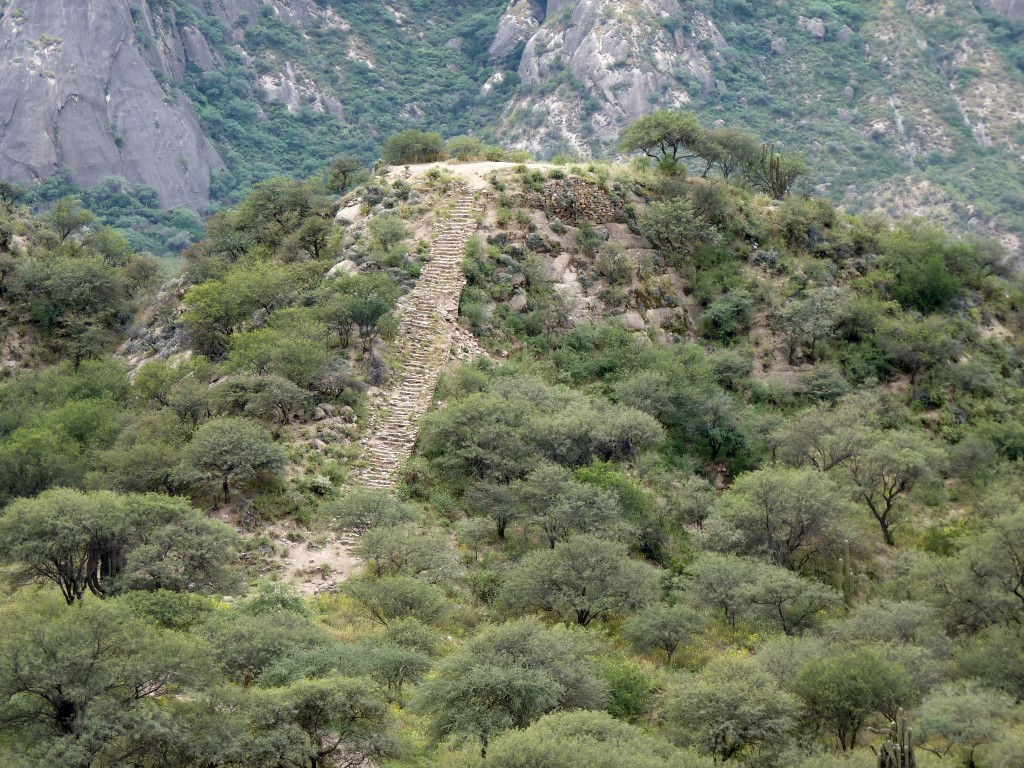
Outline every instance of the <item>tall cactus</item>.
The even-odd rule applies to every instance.
[[[764,143],[762,149],[761,164],[756,168],[755,183],[766,193],[778,200],[783,199],[790,191],[797,179],[805,174],[807,169],[805,163],[799,155],[788,154],[784,156],[776,153],[774,144]]]
[[[839,562],[839,581],[845,604],[848,608],[853,606],[855,588],[849,540],[845,540],[843,556]]]
[[[908,726],[902,708],[899,708],[895,722],[890,723],[886,739],[878,752],[877,768],[917,768],[913,744],[912,731]]]

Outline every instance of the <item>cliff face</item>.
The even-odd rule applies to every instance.
[[[62,164],[72,169],[75,180],[87,186],[113,174],[156,187],[165,205],[197,208],[208,200],[211,170],[222,166],[219,156],[203,135],[192,105],[157,80],[137,46],[136,25],[132,15],[132,0],[80,0],[73,2],[46,0],[12,0],[4,10],[0,30],[0,176],[28,184],[49,177]]]
[[[614,140],[622,126],[657,107],[679,107],[691,101],[690,90],[677,84],[677,72],[688,71],[702,88],[711,88],[716,52],[727,43],[711,19],[699,10],[691,14],[693,22],[686,31],[657,23],[684,13],[678,0],[551,0],[543,10],[526,0],[518,0],[510,6],[491,49],[492,58],[500,62],[522,43],[526,44],[517,70],[525,93],[511,103],[508,114],[547,114],[547,131],[538,132],[512,121],[508,126],[523,147],[542,152],[558,139],[583,155]]]

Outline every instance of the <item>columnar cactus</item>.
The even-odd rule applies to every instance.
[[[912,731],[908,726],[901,707],[895,721],[890,723],[890,727],[885,741],[878,752],[877,768],[917,768],[916,758],[914,752],[912,736]]]

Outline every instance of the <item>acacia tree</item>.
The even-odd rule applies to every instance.
[[[842,751],[853,750],[858,735],[870,714],[879,713],[894,721],[900,707],[913,705],[919,694],[906,669],[884,657],[880,652],[872,648],[861,648],[808,662],[798,673],[795,683],[795,691],[804,701],[809,716],[836,736]]]
[[[830,562],[840,552],[845,535],[844,521],[855,508],[829,476],[809,468],[769,467],[742,475],[721,499],[707,523],[711,543],[714,548],[743,554],[763,556],[780,565],[796,572]]]
[[[527,555],[509,577],[502,596],[505,603],[512,608],[521,610],[538,609],[555,613],[567,624],[576,623],[584,627],[596,618],[637,609],[654,600],[658,593],[659,577],[655,568],[629,558],[623,545],[590,535],[579,535],[557,544],[554,549],[534,552]]]
[[[608,703],[607,686],[599,678],[591,658],[592,648],[580,635],[557,628],[546,628],[538,620],[525,619],[489,628],[475,637],[440,665],[436,676],[421,686],[417,707],[433,716],[432,730],[436,738],[477,739],[485,752],[494,735],[510,728],[524,728],[542,714],[558,709],[603,709]]]
[[[446,156],[446,151],[444,139],[440,134],[424,132],[419,130],[409,129],[393,135],[386,141],[383,153],[383,161],[389,165],[405,165],[417,163],[425,163],[443,160]]]
[[[156,700],[168,701],[194,683],[209,679],[204,646],[195,638],[183,633],[156,630],[119,602],[87,601],[75,610],[68,610],[36,595],[31,604],[6,613],[0,644],[0,720],[6,737],[20,746],[19,756],[31,759],[26,764],[67,766],[71,768],[116,764],[98,757],[110,744],[144,730],[157,717]]]
[[[723,763],[746,754],[772,750],[777,751],[786,746],[797,726],[798,702],[791,694],[779,690],[777,683],[770,675],[759,669],[751,659],[726,656],[711,663],[697,675],[690,675],[688,680],[670,691],[664,703],[664,714],[670,726],[678,732],[683,742],[694,746]]]
[[[251,479],[261,472],[276,472],[281,470],[285,463],[284,453],[263,429],[245,418],[235,417],[222,417],[203,424],[182,451],[182,459],[178,472],[184,481],[220,481],[224,504],[230,503],[231,483]]]
[[[308,740],[309,747],[308,768],[338,765],[337,756],[345,754],[348,765],[363,764],[369,760],[390,756],[394,749],[390,714],[385,703],[367,689],[363,681],[332,675],[322,679],[298,681],[279,692],[281,705]]]
[[[961,753],[965,768],[976,768],[975,754],[979,747],[997,741],[1006,728],[1013,713],[1015,700],[1003,692],[987,688],[973,680],[945,683],[935,688],[924,698],[920,708],[918,726],[920,738],[930,739],[934,749],[944,755],[955,749]]]
[[[631,123],[621,134],[618,146],[622,152],[640,151],[647,156],[655,160],[664,168],[673,171],[678,167],[679,160],[700,157],[705,148],[708,133],[694,114],[688,112],[672,110],[660,110],[648,114]]]
[[[902,521],[903,503],[907,495],[917,486],[935,477],[945,464],[945,452],[922,435],[906,431],[874,432],[867,440],[867,447],[853,455],[844,466],[852,483],[855,498],[867,507],[880,526],[886,545],[895,546],[893,531]]]
[[[733,128],[724,127],[711,130],[708,135],[709,144],[714,148],[707,159],[713,164],[717,165],[722,174],[723,178],[728,179],[735,175],[745,173],[757,163],[760,158],[762,150],[762,143],[756,136]]]
[[[153,494],[124,496],[107,491],[85,493],[70,489],[52,489],[35,498],[18,500],[9,505],[0,519],[0,559],[16,566],[14,577],[19,581],[42,580],[57,584],[68,605],[81,600],[87,592],[106,597],[126,586],[136,589],[165,589],[179,591],[224,590],[234,581],[226,565],[231,561],[234,535],[228,526],[208,518],[185,501]]]
[[[343,155],[334,159],[328,169],[327,189],[337,194],[344,194],[350,189],[360,183],[367,175],[365,167],[359,159],[350,155]]]
[[[692,608],[681,604],[673,606],[658,604],[646,608],[632,617],[624,624],[622,634],[635,648],[642,651],[658,649],[666,652],[666,664],[671,664],[673,656],[679,645],[696,635],[706,624],[705,618]]]
[[[486,764],[498,768],[533,768],[541,765],[547,768],[577,768],[581,766],[601,766],[605,768],[665,768],[682,766],[704,768],[704,763],[674,748],[662,738],[650,735],[637,726],[626,723],[603,712],[579,711],[575,712],[556,712],[544,716],[524,730],[516,730],[503,733],[494,740],[487,754]]]

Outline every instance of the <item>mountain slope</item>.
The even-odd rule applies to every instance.
[[[505,127],[517,145],[543,152],[559,147],[579,152],[606,152],[624,124],[655,107],[682,106],[698,112],[709,125],[721,120],[809,152],[819,181],[829,179],[818,191],[859,210],[880,206],[897,214],[920,214],[987,231],[1022,230],[1021,160],[1024,155],[1024,86],[1020,27],[1024,6],[1014,1],[981,5],[965,0],[946,2],[797,2],[782,4],[663,0],[582,0],[545,10],[524,0],[515,0],[508,9],[492,52],[497,70],[517,71],[522,83],[505,113]]]
[[[255,182],[277,174],[312,175],[336,154],[351,153],[371,163],[388,134],[415,126],[452,135],[470,133],[549,156],[565,151],[586,156],[610,152],[623,125],[656,107],[683,107],[697,111],[708,126],[723,121],[809,154],[816,191],[855,210],[924,215],[963,229],[1000,236],[1014,250],[1024,229],[1024,5],[1018,0],[950,0],[943,2],[800,0],[777,5],[738,0],[491,0],[481,2],[296,0],[93,0],[70,9],[40,0],[13,0],[5,5],[0,30],[0,103],[4,104],[0,175],[23,182],[44,179],[64,164],[86,185],[111,174],[155,186],[166,205],[234,202]]]

